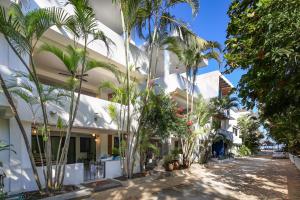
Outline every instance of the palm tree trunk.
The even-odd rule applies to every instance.
[[[29,66],[23,58],[18,52],[15,48],[13,44],[11,42],[8,37],[5,36],[5,38],[9,45],[13,51],[17,56],[21,62],[25,67],[32,78],[37,90],[39,97],[42,110],[43,117],[44,123],[45,128],[46,126],[46,131],[47,133],[48,125],[47,114],[45,106],[42,101],[43,101],[43,98],[40,89],[41,88],[39,83],[35,69],[35,66],[33,60],[33,52],[32,52],[29,54],[30,58],[30,62],[32,66],[33,71],[31,71]],[[49,176],[52,177],[52,171],[51,166],[49,167],[50,164],[47,161],[49,161],[49,154],[47,157],[46,155],[47,169],[47,178],[46,191],[48,191],[49,183],[51,183],[51,181],[49,181]],[[46,149],[51,151],[51,140],[50,138],[47,146]],[[51,157],[51,152],[50,154]]]
[[[63,184],[64,174],[64,167],[66,163],[67,159],[67,155],[68,151],[70,138],[72,126],[72,121],[74,113],[75,114],[73,110],[74,109],[75,93],[74,88],[71,93],[71,97],[69,111],[69,124],[68,126],[66,135],[63,148],[61,154],[60,159],[58,163],[58,169],[56,177],[57,182],[55,185],[56,188],[60,188]]]
[[[43,119],[44,121],[44,126],[47,138],[46,145],[46,152],[47,176],[46,181],[47,179],[46,189],[48,193],[48,189],[52,190],[52,151],[51,136],[49,131],[48,130],[48,118],[46,108],[46,106],[43,101],[43,94],[41,90],[41,85],[38,79],[38,75],[37,74],[35,65],[33,59],[33,51],[30,55],[30,58],[29,58],[32,69],[33,79],[34,82],[39,96],[41,108],[42,108]]]
[[[189,121],[189,69],[190,68],[186,67],[186,110],[187,118]]]
[[[129,50],[130,30],[128,30],[128,27],[126,27],[125,23],[124,15],[121,4],[120,6],[121,17],[122,25],[122,26],[124,37],[125,58],[126,70],[126,82],[127,100],[127,121],[126,125],[127,139],[127,150],[125,154],[126,154],[127,172],[127,176],[129,175],[130,167],[130,161],[131,148],[131,144],[129,144],[129,141],[131,141],[130,126],[130,95],[130,75],[129,56]]]
[[[38,174],[37,169],[32,151],[27,135],[20,118],[15,105],[11,96],[3,79],[1,74],[0,73],[0,78],[1,86],[7,99],[9,103],[15,118],[17,122],[21,132],[25,145],[27,152],[29,156],[30,162],[32,167],[35,180],[38,187],[39,191],[42,191],[42,187]]]

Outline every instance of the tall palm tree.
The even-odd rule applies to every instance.
[[[88,72],[96,68],[100,68],[105,69],[117,74],[117,68],[115,65],[108,63],[89,59],[85,57],[87,53],[84,49],[80,48],[75,48],[71,45],[67,46],[66,51],[63,50],[53,45],[45,44],[41,46],[40,51],[45,51],[54,54],[64,65],[70,76],[67,82],[68,82],[67,86],[70,91],[69,122],[68,131],[67,130],[66,140],[69,140],[70,135],[73,124],[73,120],[76,116],[76,110],[77,112],[79,93],[76,99],[75,92],[82,89],[80,84],[85,76],[87,76]],[[64,170],[63,169],[66,163],[67,153],[63,152],[68,148],[69,142],[67,141],[64,145],[61,154],[59,158],[58,166],[58,170],[56,170],[55,183],[55,187],[59,188],[62,186],[64,174]],[[84,62],[84,66],[83,70],[79,68],[83,65]]]
[[[152,68],[156,67],[158,58],[158,51],[164,47],[165,43],[163,42],[166,37],[171,35],[175,32],[181,32],[182,29],[188,31],[188,28],[185,23],[175,17],[171,12],[171,8],[179,4],[184,3],[188,5],[192,8],[192,12],[193,16],[197,16],[199,9],[199,0],[184,0],[176,1],[164,0],[166,1],[158,0],[147,0],[143,1],[138,11],[137,23],[136,28],[138,35],[147,42],[147,50],[149,58],[149,63],[147,81],[147,86],[149,86],[149,82],[152,77]],[[152,55],[156,49],[156,55]],[[154,65],[152,64],[155,60]]]
[[[33,55],[38,42],[43,35],[51,26],[55,25],[59,27],[65,27],[74,34],[74,44],[77,45],[79,40],[84,40],[83,59],[80,76],[81,78],[86,68],[87,47],[88,43],[97,40],[101,40],[108,46],[109,40],[102,32],[97,29],[97,22],[92,8],[88,4],[88,0],[70,0],[67,2],[73,6],[75,14],[70,16],[63,11],[63,9],[58,8],[40,9],[34,10],[24,14],[21,9],[17,4],[13,4],[10,6],[8,14],[6,14],[5,9],[1,7],[0,12],[0,31],[4,36],[10,46],[24,65],[29,74],[32,78],[37,90],[42,110],[45,130],[48,137],[46,138],[50,138],[50,133],[48,130],[48,122],[46,108],[42,91],[40,89],[40,83],[36,71],[36,67],[33,59]],[[77,111],[79,102],[82,82],[82,79],[79,79],[78,95],[75,105],[74,112],[69,121],[67,131],[67,135],[62,152],[63,152],[60,162],[65,166],[69,144],[70,135]],[[52,188],[52,163],[51,140],[47,139],[46,145],[47,180],[46,189],[47,191]],[[28,55],[29,59],[29,65],[24,58],[23,55]],[[89,36],[93,36],[91,40],[89,40]]]
[[[131,37],[133,28],[136,28],[137,32],[140,37],[144,39],[148,38],[149,65],[147,79],[146,84],[146,88],[149,89],[149,82],[151,78],[151,72],[153,56],[153,52],[156,47],[156,53],[158,54],[159,47],[157,46],[159,39],[159,32],[164,32],[165,33],[168,28],[173,28],[170,31],[175,29],[172,27],[182,27],[184,23],[179,23],[169,12],[170,8],[174,6],[179,3],[186,3],[190,4],[193,9],[193,14],[197,13],[199,5],[198,0],[194,0],[190,1],[186,0],[174,1],[164,0],[166,1],[156,0],[145,0],[147,1],[139,0],[113,0],[113,2],[119,6],[121,14],[123,31],[124,36],[125,56],[126,62],[127,92],[129,95],[127,101],[127,133],[131,139],[130,140],[134,141],[133,138],[137,137],[135,140],[138,141],[140,127],[142,127],[142,118],[140,118],[139,125],[139,129],[136,133],[138,134],[130,134],[130,115],[131,111],[130,98],[130,77],[129,50],[129,44]],[[134,155],[137,149],[137,145],[128,143],[127,163],[129,171],[133,171],[132,170],[134,164],[131,159]],[[147,101],[148,95],[146,95],[144,101]],[[142,110],[141,116],[143,116],[143,112]],[[147,36],[144,35],[145,32]]]
[[[33,117],[32,119],[33,121],[33,125],[34,127],[38,126],[37,121],[37,113],[40,109],[39,99],[38,96],[36,96],[34,87],[31,80],[30,79],[26,73],[18,72],[16,70],[12,76],[15,78],[8,82],[8,85],[9,91],[12,95],[16,95],[28,105]],[[49,86],[41,85],[41,90],[44,95],[45,93],[43,101],[46,104],[52,102],[58,104],[62,106],[64,102],[69,95],[64,91],[58,88],[53,86]],[[38,137],[36,137],[38,149],[39,154],[44,175],[45,180],[46,178],[46,173],[44,167],[44,163],[41,149],[41,145],[39,140]],[[42,135],[46,140],[47,135]]]
[[[225,95],[227,96],[213,98],[211,101],[214,108],[216,112],[221,113],[228,115],[230,109],[235,109],[239,107],[239,99],[236,97],[228,95]],[[225,112],[227,113],[224,113]]]
[[[27,134],[21,120],[14,102],[12,97],[6,84],[3,78],[1,72],[0,75],[0,82],[2,89],[11,108],[14,115],[15,120],[16,120],[21,132],[24,142],[27,152],[29,156],[30,163],[32,168],[35,180],[39,190],[40,192],[42,189],[42,187],[41,182],[38,175],[37,169],[34,158],[29,140],[27,136]]]
[[[220,45],[216,42],[211,41],[207,41],[203,39],[188,31],[182,31],[179,36],[176,36],[172,38],[168,38],[168,45],[167,49],[172,52],[176,54],[178,58],[185,67],[186,77],[187,81],[186,82],[186,94],[187,114],[188,117],[189,113],[189,95],[192,95],[192,100],[193,102],[193,97],[195,80],[200,64],[203,60],[208,59],[214,59],[220,62],[220,57],[219,53],[221,49],[220,50]],[[189,85],[190,82],[192,86]]]
[[[81,67],[80,73],[74,78],[78,78],[77,97],[75,104],[71,103],[70,107],[74,105],[74,110],[70,113],[68,122],[68,126],[65,140],[62,151],[62,154],[59,161],[61,167],[59,167],[59,174],[60,174],[58,186],[59,187],[63,184],[65,165],[67,161],[67,154],[68,152],[70,139],[74,121],[76,116],[79,104],[84,73],[88,70],[87,53],[88,44],[96,40],[100,40],[104,42],[107,48],[107,51],[109,51],[109,46],[112,42],[103,32],[98,29],[98,25],[93,8],[89,4],[89,0],[70,0],[66,3],[73,7],[74,11],[74,15],[69,16],[68,20],[65,26],[68,29],[73,33],[74,37],[74,43],[77,47],[79,39],[84,41],[82,50],[81,55],[80,63]],[[97,64],[92,62],[88,65]],[[60,173],[61,169],[64,172]]]
[[[142,0],[113,0],[114,4],[118,5],[119,9],[120,9],[122,25],[124,41],[125,53],[126,74],[127,106],[127,113],[126,130],[128,137],[128,141],[134,141],[133,138],[135,137],[131,132],[131,121],[130,117],[131,113],[131,105],[130,82],[130,62],[129,58],[130,48],[129,50],[132,31],[133,29],[136,25],[139,14],[138,12],[141,5]],[[132,160],[134,152],[134,143],[127,142],[126,160],[127,174],[130,179],[132,176],[131,172],[132,170]]]
[[[31,77],[35,85],[39,98],[43,114],[44,126],[48,128],[48,122],[45,104],[43,101],[44,98],[41,89],[39,80],[36,71],[36,67],[33,58],[34,51],[37,43],[43,35],[51,26],[56,25],[60,26],[68,20],[67,14],[62,10],[57,8],[41,9],[32,10],[25,14],[23,13],[21,8],[18,4],[12,3],[8,9],[8,13],[4,7],[0,7],[0,31],[4,36],[9,45],[25,67],[28,73]],[[48,140],[46,146],[47,178],[46,190],[51,184],[51,178],[52,174],[51,163],[51,140]],[[39,190],[42,189],[38,178],[36,180]],[[36,172],[35,165],[33,164],[32,165],[35,175],[35,177],[38,177]],[[23,136],[25,143],[29,143],[28,138]],[[18,123],[22,133],[24,128],[20,123]],[[11,106],[14,107],[14,102],[10,100]],[[31,163],[34,163],[34,159],[30,156]],[[26,59],[27,55],[30,58],[28,63]],[[5,84],[3,80],[3,85],[5,88]],[[10,98],[8,94],[6,98]]]

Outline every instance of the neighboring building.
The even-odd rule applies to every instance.
[[[214,98],[228,95],[233,87],[232,83],[224,76],[218,71],[213,71],[208,73],[197,75],[195,80],[194,91],[194,97],[195,99],[200,95],[207,100]],[[178,73],[174,73],[170,74],[164,73],[162,77],[157,78],[155,81],[157,90],[162,90],[166,93],[170,94],[176,101],[179,107],[183,108],[183,110],[186,110],[186,90],[188,87],[191,92],[192,84],[186,78],[186,74],[179,71]],[[231,110],[230,111],[226,111],[215,117],[220,120],[220,128],[217,132],[216,139],[218,136],[218,140],[214,143],[212,148],[212,152],[215,152],[216,156],[223,155],[229,153],[230,149],[225,141],[226,140],[235,143],[240,144],[238,133],[239,131],[237,125],[234,126],[233,124],[237,124],[236,119],[232,114],[235,111]],[[160,146],[161,152],[166,153],[178,146],[178,140],[176,137],[172,137],[167,140]],[[202,66],[203,67],[208,63],[204,62]],[[189,103],[191,106],[191,96],[189,97],[190,101]]]
[[[113,103],[109,101],[111,95],[111,91],[103,89],[99,95],[98,87],[102,81],[109,81],[117,83],[117,81],[112,73],[101,69],[95,69],[86,76],[86,80],[83,84],[78,113],[74,123],[68,156],[68,164],[66,168],[66,176],[64,180],[66,184],[78,184],[90,179],[103,178],[113,178],[121,175],[120,161],[116,160],[105,161],[103,166],[96,166],[99,171],[95,171],[95,166],[92,162],[113,154],[113,148],[118,146],[117,126],[111,118],[108,112],[108,106]],[[0,93],[0,140],[12,146],[16,153],[8,152],[0,152],[0,159],[3,163],[7,177],[5,181],[5,191],[9,192],[28,191],[36,189],[31,166],[19,128],[13,116],[8,103],[4,95]],[[99,28],[116,44],[111,46],[111,51],[108,53],[104,43],[99,41],[92,42],[88,47],[89,57],[99,60],[114,63],[122,73],[126,70],[125,65],[124,43],[122,35],[121,18],[118,8],[109,1],[90,0],[90,3],[94,6]],[[183,73],[184,69],[173,54],[163,51],[157,65],[162,67],[158,68],[156,83],[175,98],[179,105],[185,107],[185,90],[188,83]],[[63,74],[67,72],[61,62],[51,54],[36,52],[34,58],[37,67],[37,73],[42,83],[46,85],[65,85],[67,78]],[[195,97],[200,94],[207,99],[227,94],[233,86],[218,70],[206,74],[198,75],[196,79]],[[0,35],[0,71],[8,81],[14,69],[26,72],[25,68],[9,46],[2,35]],[[27,104],[23,101],[16,98],[17,107],[23,124],[30,139],[37,165],[41,162],[37,153],[37,140],[43,139],[37,135],[34,119]],[[130,48],[131,64],[137,67],[131,74],[139,83],[144,84],[148,63],[147,54],[131,42]],[[55,126],[59,115],[63,120],[68,121],[68,103],[62,106],[51,104],[47,105],[48,116],[51,127],[51,139],[54,151],[57,151],[56,147],[59,141],[59,131]],[[66,31],[62,31],[52,27],[44,36],[38,46],[45,42],[53,44],[63,48],[72,43],[72,35]],[[28,10],[39,8],[64,5],[63,1],[54,1],[26,0],[23,7]],[[230,120],[226,119],[222,124],[220,132],[230,138],[234,129],[229,126]],[[35,119],[37,123],[42,123],[42,116],[39,110]],[[170,139],[171,149],[179,145],[176,140]],[[8,6],[11,0],[5,0],[0,2],[0,6]],[[40,177],[43,177],[42,168],[38,167]],[[72,13],[72,8],[66,5],[65,9]],[[207,65],[207,61],[203,61],[202,67]]]

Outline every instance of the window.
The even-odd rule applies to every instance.
[[[91,140],[92,139],[88,138],[81,137],[80,140],[80,152],[89,152],[89,149],[91,145]]]

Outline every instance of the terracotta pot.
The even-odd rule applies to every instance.
[[[174,160],[173,162],[174,168],[174,170],[178,170],[180,166],[179,161],[178,160]]]
[[[167,164],[165,168],[167,172],[168,171],[173,171],[174,170],[174,166],[173,163],[168,163],[170,164]]]

